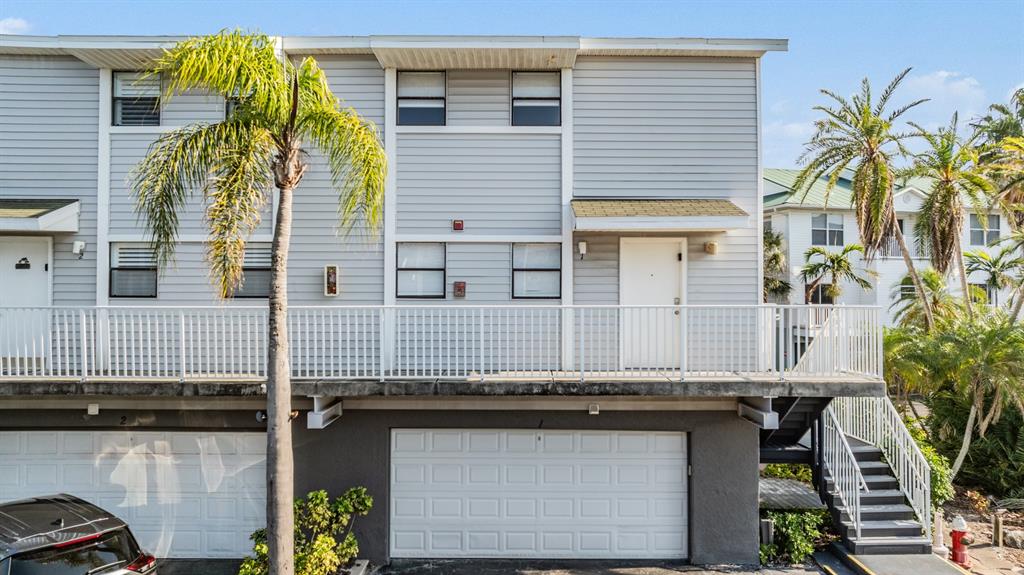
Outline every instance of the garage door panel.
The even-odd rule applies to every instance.
[[[391,549],[392,557],[467,557],[686,558],[687,498],[685,434],[665,432],[461,430],[394,430],[392,436]]]
[[[88,431],[26,432],[0,432],[0,446],[5,450],[0,467],[0,501],[65,492],[93,502],[128,522],[143,547],[161,557],[240,557],[250,553],[249,533],[265,525],[265,435],[258,433],[216,433]]]

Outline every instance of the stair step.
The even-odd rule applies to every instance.
[[[851,444],[850,448],[855,458],[858,462],[863,461],[882,461],[883,452],[877,447],[870,445],[855,445]]]
[[[917,537],[863,537],[856,539],[848,539],[844,541],[846,548],[856,555],[883,555],[906,554],[928,554],[932,552],[931,542],[927,537],[919,536]]]
[[[869,491],[895,489],[899,489],[899,483],[897,479],[890,475],[864,475],[863,477]],[[826,484],[829,490],[834,489],[834,483],[831,477],[826,476]]]
[[[908,537],[912,538],[921,537],[922,525],[915,520],[861,520],[861,538],[882,537]],[[848,538],[853,538],[857,535],[852,523],[843,521],[841,526],[840,533]]]
[[[885,461],[858,461],[858,466],[861,471],[862,475],[868,476],[869,475],[891,475],[892,471],[890,466]]]
[[[862,492],[860,496],[861,506],[873,505],[885,505],[906,504],[906,499],[905,495],[900,489],[879,489],[866,492]],[[829,492],[838,504],[835,490],[830,485]]]
[[[878,505],[861,505],[861,520],[912,520],[916,519],[916,514],[911,506],[904,504],[882,504]],[[839,507],[840,515],[842,521],[848,521],[850,518],[845,508]]]

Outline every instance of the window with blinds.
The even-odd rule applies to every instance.
[[[243,263],[243,273],[241,283],[233,295],[237,298],[266,298],[270,296],[271,278],[271,244],[250,244],[246,246]]]
[[[398,114],[397,125],[434,126],[446,125],[446,76],[444,72],[399,72],[397,78],[397,100]]]
[[[149,244],[139,243],[117,243],[111,245],[111,264],[109,280],[109,297],[157,298],[158,270],[154,250]]]
[[[556,243],[513,243],[512,248],[512,298],[517,299],[553,299],[561,297],[561,245]]]
[[[143,74],[131,72],[114,72],[113,77],[113,112],[112,117],[114,126],[160,126],[160,102],[161,84],[159,76],[151,76],[143,78]]]
[[[512,126],[560,126],[561,77],[559,72],[513,72],[512,77]]]

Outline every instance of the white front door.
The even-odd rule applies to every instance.
[[[43,366],[48,350],[46,340],[49,330],[48,310],[17,310],[4,308],[43,307],[50,305],[50,237],[39,237],[0,236],[0,375]]]
[[[470,558],[677,559],[687,557],[687,434],[676,432],[523,430],[393,429],[391,440],[390,550],[392,558]]]
[[[686,238],[621,238],[620,243],[619,272],[620,276],[620,304],[624,306],[670,306],[684,304],[684,285],[686,246]],[[624,307],[621,312],[620,323],[622,363],[624,368],[678,368],[680,356],[680,310],[667,308]]]

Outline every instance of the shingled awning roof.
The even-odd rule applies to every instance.
[[[66,199],[13,198],[11,199],[0,199],[0,231],[55,232],[77,232],[79,225],[78,219],[80,208],[79,200]]]
[[[663,231],[720,231],[750,226],[750,215],[729,200],[719,199],[578,199],[571,202],[577,230],[612,231],[634,231],[638,230]]]

